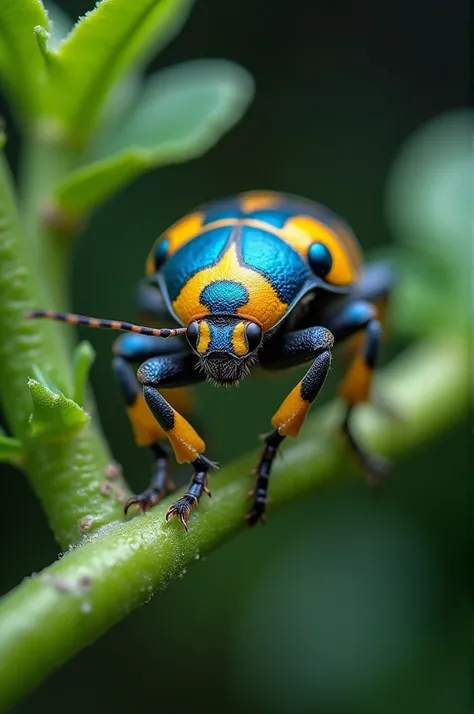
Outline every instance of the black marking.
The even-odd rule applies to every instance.
[[[199,325],[197,321],[192,321],[188,326],[186,332],[186,337],[190,345],[193,349],[197,349],[197,344],[199,337]]]
[[[148,386],[143,386],[143,394],[146,402],[152,413],[160,425],[165,431],[169,431],[174,428],[175,423],[174,412],[172,408],[156,388]]]
[[[246,325],[245,332],[249,351],[253,351],[258,348],[261,343],[263,334],[260,326],[255,323],[251,322]]]
[[[158,271],[164,263],[167,257],[169,245],[169,239],[163,239],[159,241],[156,247],[154,255],[154,260],[155,270]]]
[[[308,254],[308,261],[314,273],[318,276],[323,278],[330,272],[333,263],[332,256],[328,248],[323,244],[319,242],[315,242],[309,247]]]
[[[312,403],[323,386],[331,365],[331,355],[330,351],[326,351],[316,357],[310,368],[302,380],[300,393],[303,400]]]

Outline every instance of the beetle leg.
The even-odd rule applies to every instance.
[[[166,519],[176,515],[187,530],[187,519],[191,510],[197,505],[203,492],[207,492],[207,475],[213,464],[202,455],[205,449],[205,443],[186,419],[170,405],[158,388],[160,387],[184,385],[203,380],[205,376],[196,370],[196,357],[190,353],[156,358],[151,358],[142,364],[138,371],[138,378],[143,386],[143,395],[145,403],[168,439],[174,451],[178,463],[191,463],[194,471],[190,486],[185,496],[181,498],[167,511]],[[138,500],[132,499],[126,504],[126,508]]]
[[[388,470],[388,464],[382,457],[370,453],[359,442],[353,432],[351,424],[351,418],[355,406],[370,400],[374,369],[376,365],[379,347],[382,336],[382,329],[375,306],[364,300],[355,300],[346,305],[341,311],[333,316],[327,323],[334,335],[336,344],[358,332],[362,332],[364,339],[358,348],[338,391],[347,404],[347,411],[342,426],[342,430],[352,450],[366,471],[371,482],[377,483],[384,478]]]
[[[113,361],[113,367],[126,402],[128,416],[131,423],[136,444],[141,447],[149,447],[152,451],[155,462],[154,474],[148,489],[127,503],[127,508],[134,503],[139,504],[142,510],[147,510],[158,502],[173,485],[168,475],[168,454],[159,441],[166,439],[166,433],[153,416],[145,402],[140,384],[130,362],[141,361],[153,355],[158,359],[163,358],[166,364],[175,357],[183,356],[183,345],[177,345],[181,352],[176,352],[177,344],[139,335],[124,335],[116,341],[114,348],[116,355]],[[174,407],[186,410],[190,410],[191,402],[188,390],[178,387],[164,390]]]
[[[166,514],[166,522],[175,515],[179,519],[186,531],[188,530],[187,521],[189,515],[192,509],[198,505],[200,498],[204,492],[210,496],[208,485],[208,473],[215,465],[205,457],[201,455],[192,462],[193,470],[193,475],[190,485],[186,494],[175,502],[168,510]]]
[[[270,473],[278,448],[286,436],[297,436],[313,402],[322,388],[331,364],[331,350],[333,343],[333,337],[329,330],[322,327],[313,327],[287,334],[262,353],[262,366],[269,369],[300,364],[313,358],[313,363],[303,378],[284,400],[272,419],[272,424],[275,429],[265,439],[265,446],[258,465],[256,484],[253,492],[254,500],[252,507],[247,515],[247,519],[250,525],[264,519]]]

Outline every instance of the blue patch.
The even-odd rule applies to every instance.
[[[304,260],[288,245],[282,240],[264,230],[244,225],[241,236],[241,252],[244,263],[266,277],[274,288],[282,302],[289,305],[298,295],[312,277]]]
[[[200,297],[200,302],[209,309],[212,314],[235,314],[238,308],[243,306],[248,302],[249,294],[247,288],[237,282],[226,280],[221,280],[210,283],[202,291]]]
[[[276,228],[282,228],[287,220],[290,214],[279,209],[260,209],[247,214],[246,218],[265,222]]]
[[[213,350],[218,351],[230,352],[233,353],[234,351],[232,340],[232,336],[235,325],[234,321],[231,325],[215,325],[210,321],[208,322],[210,329],[211,337],[208,352]]]
[[[162,272],[169,297],[172,302],[177,298],[181,290],[191,277],[203,269],[216,263],[224,250],[232,231],[232,226],[225,226],[207,232],[194,238],[177,251],[164,266]]]

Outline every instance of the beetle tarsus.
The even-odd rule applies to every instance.
[[[255,501],[252,507],[246,515],[245,519],[250,527],[254,526],[258,523],[266,524],[266,515],[265,510],[266,504],[262,502],[262,503]]]
[[[164,494],[164,490],[148,489],[140,494],[129,498],[124,505],[124,513],[126,514],[131,506],[135,505],[139,506],[140,511],[147,512],[163,498]]]
[[[168,510],[165,517],[167,522],[176,515],[186,531],[188,530],[187,521],[191,512],[198,504],[203,493],[205,493],[210,496],[208,485],[208,475],[210,468],[215,467],[215,464],[205,457],[201,455],[192,462],[194,470],[193,476],[187,493],[173,504]]]
[[[256,483],[249,495],[254,499],[252,507],[245,517],[248,524],[252,526],[259,522],[264,523],[266,518],[265,513],[268,500],[268,489],[269,479],[273,462],[278,452],[279,447],[285,437],[276,429],[264,437],[265,446],[262,452],[261,457],[255,472],[257,475]]]
[[[183,525],[185,531],[188,531],[187,521],[190,514],[193,509],[198,503],[197,497],[187,494],[176,501],[168,510],[165,517],[167,522],[173,517],[177,517]]]

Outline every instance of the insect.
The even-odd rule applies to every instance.
[[[179,412],[180,388],[205,380],[217,385],[232,385],[251,374],[256,364],[265,370],[278,370],[310,362],[309,370],[283,401],[272,419],[273,430],[265,437],[264,448],[257,466],[253,502],[246,518],[251,526],[264,518],[270,474],[278,448],[287,436],[296,437],[329,372],[333,346],[352,339],[351,362],[339,390],[347,406],[342,428],[350,448],[373,480],[380,478],[387,468],[383,459],[368,452],[353,434],[351,417],[357,405],[369,401],[372,378],[382,334],[383,313],[394,280],[389,266],[380,262],[365,268],[358,242],[347,224],[325,207],[302,198],[270,191],[253,191],[200,206],[163,233],[153,247],[146,262],[146,278],[140,289],[141,310],[168,326],[159,329],[65,313],[37,310],[28,314],[29,318],[46,317],[71,323],[128,331],[115,342],[113,366],[121,386],[137,444],[151,448],[156,462],[150,488],[126,501],[125,512],[135,503],[145,512],[162,498],[168,486],[168,456],[161,442],[167,437],[179,463],[191,463],[193,471],[188,491],[168,509],[166,520],[177,515],[186,530],[189,514],[208,490],[208,474],[214,464],[204,455],[206,445],[192,426]],[[140,364],[137,373],[132,367],[133,362]]]

